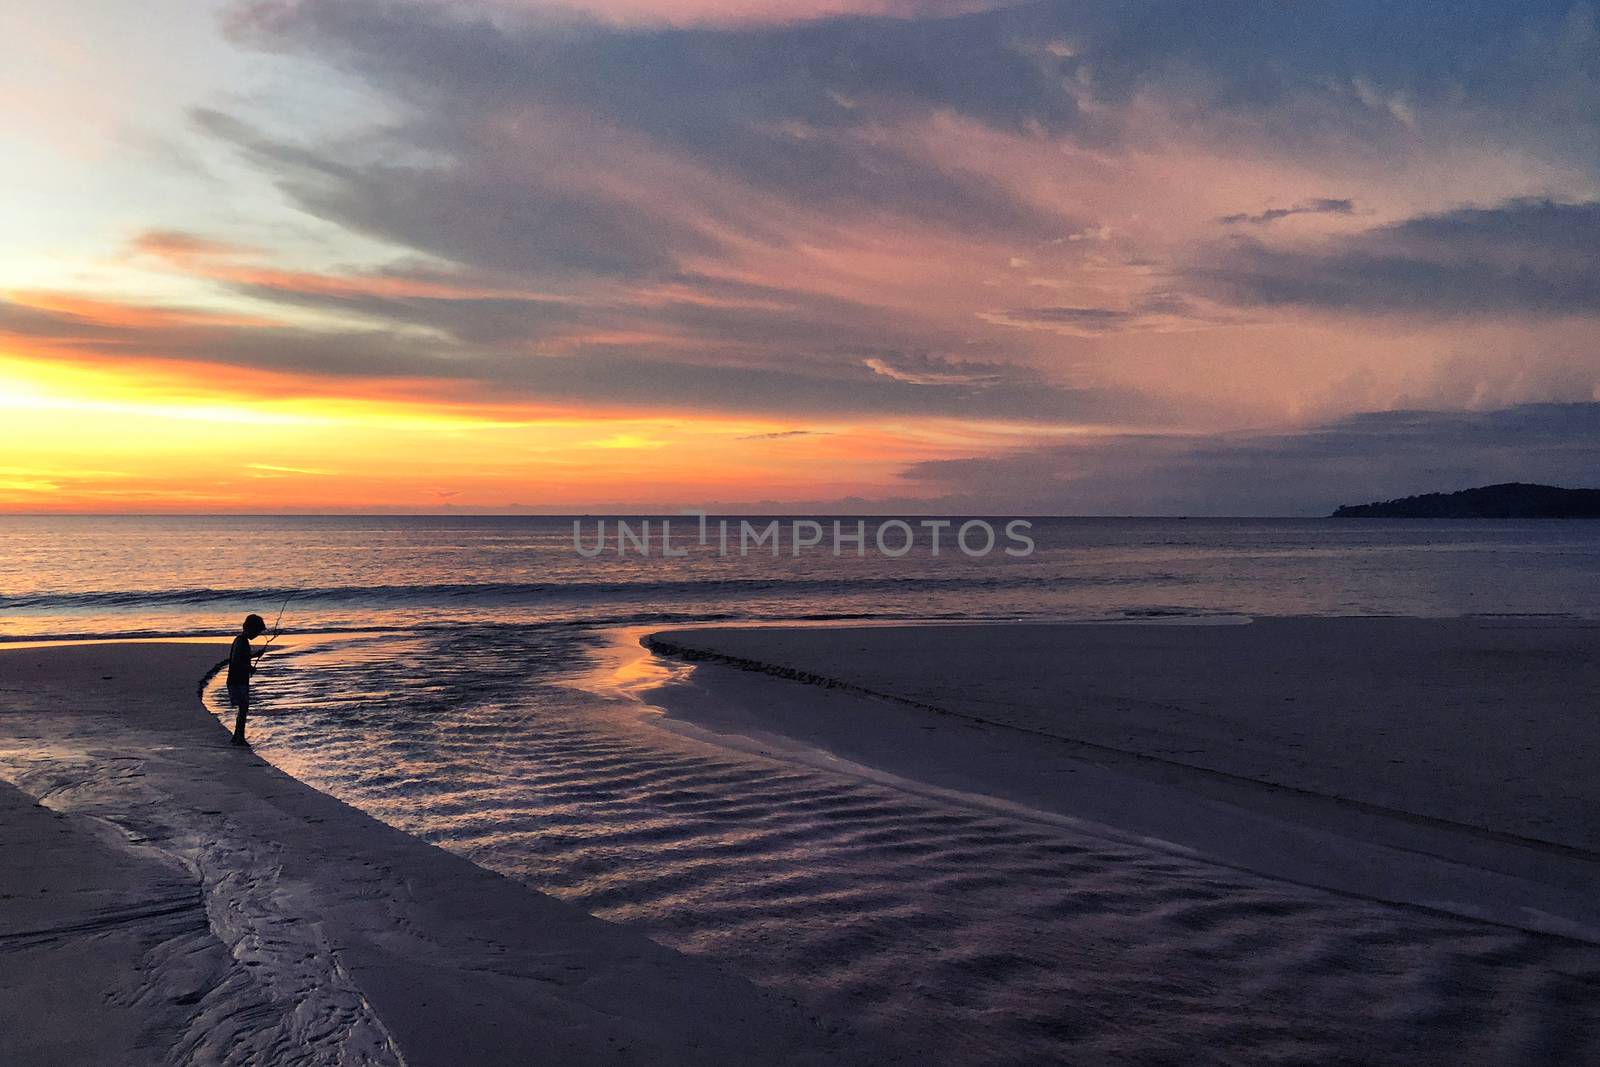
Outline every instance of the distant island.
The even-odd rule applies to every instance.
[[[1600,489],[1572,489],[1529,483],[1504,483],[1450,493],[1433,493],[1374,503],[1340,506],[1331,515],[1338,518],[1600,518]]]

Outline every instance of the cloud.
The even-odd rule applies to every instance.
[[[1402,308],[1449,314],[1588,305],[1579,201],[1543,201],[1568,213],[1546,226],[1526,201],[1500,203],[1505,225],[1436,207],[1410,221],[1316,242],[1290,216],[1394,215],[1487,190],[1484,205],[1542,182],[1580,191],[1597,158],[1594,28],[1570,2],[1287,5],[1271,0],[1029,0],[1007,4],[894,0],[807,0],[772,18],[740,19],[720,0],[592,0],[554,16],[548,4],[406,0],[261,0],[236,5],[227,30],[236,44],[289,57],[253,65],[307,76],[281,95],[241,84],[192,111],[191,154],[256,198],[196,214],[141,215],[117,266],[139,276],[123,291],[189,292],[193,307],[71,307],[31,295],[0,306],[0,325],[73,358],[266,368],[307,388],[436,390],[441,399],[709,410],[812,420],[820,413],[1106,425],[1216,426],[1391,402],[1453,339],[1430,335],[1409,357],[1373,334],[1294,333],[1308,308],[1366,314]],[[1315,407],[1366,364],[1377,366],[1362,400]],[[327,86],[358,106],[307,115],[305,97]]]
[[[331,477],[336,476],[338,472],[329,469],[296,467],[257,463],[247,463],[246,469],[260,473],[260,477],[279,477],[287,475],[296,475],[320,477]]]
[[[461,343],[500,346],[538,345],[545,354],[604,348],[610,350],[695,351],[703,355],[760,359],[776,346],[817,349],[867,348],[889,341],[932,343],[932,337],[878,309],[850,299],[686,272],[667,272],[650,278],[573,286],[520,284],[515,276],[467,268],[444,269],[411,265],[344,273],[277,269],[243,253],[213,254],[209,249],[223,246],[192,234],[163,234],[158,241],[142,234],[129,247],[191,277],[220,283],[244,295],[285,305],[347,314],[442,332]]]
[[[747,441],[774,440],[784,440],[802,437],[819,436],[829,436],[828,431],[820,431],[798,429],[746,435],[739,436],[736,440]]]
[[[128,244],[128,251],[133,254],[146,254],[177,260],[224,258],[260,254],[260,249],[216,240],[186,231],[167,229],[151,229],[136,235]]]
[[[1217,260],[1194,271],[1196,282],[1231,302],[1249,306],[1291,305],[1350,312],[1409,312],[1440,315],[1590,315],[1600,312],[1600,201],[1565,202],[1548,199],[1516,199],[1490,207],[1468,207],[1419,217],[1307,246],[1281,247],[1243,240],[1218,253]]]
[[[1482,412],[1400,411],[1362,413],[1302,431],[1203,435],[1116,434],[998,455],[920,462],[903,472],[908,481],[942,490],[946,507],[978,513],[1020,510],[1045,514],[1323,515],[1339,505],[1509,481],[1545,482],[1573,487],[1600,487],[1600,403],[1524,405]]]
[[[963,19],[898,20],[777,27],[710,28],[622,27],[534,19],[466,20],[431,5],[341,1],[251,4],[232,23],[238,38],[259,46],[312,53],[391,92],[409,113],[405,122],[349,145],[289,146],[220,113],[201,112],[198,121],[280,173],[284,187],[303,207],[327,219],[460,262],[519,272],[578,270],[624,275],[669,267],[687,256],[718,254],[732,234],[770,241],[781,236],[753,198],[769,194],[816,210],[889,212],[922,222],[1023,233],[1054,221],[977,174],[930,158],[882,136],[886,124],[941,107],[1002,118],[1023,100],[1038,101],[1039,118],[1054,123],[1076,108],[1036,63],[1008,46],[994,26],[972,35]],[[975,80],[942,65],[956,56],[987,71]],[[996,109],[994,87],[1004,88],[1012,102]]]
[[[1309,214],[1324,214],[1346,216],[1354,214],[1355,206],[1353,199],[1318,198],[1307,201],[1303,201],[1290,208],[1271,208],[1255,214],[1240,213],[1223,216],[1218,221],[1225,225],[1249,224],[1254,225],[1266,225],[1288,217]]]
[[[954,15],[941,5],[905,7],[905,17],[839,17],[788,25],[621,26],[502,12],[494,19],[455,14],[447,5],[381,0],[258,0],[230,20],[235,38],[251,46],[314,56],[392,96],[404,119],[337,144],[292,145],[212,111],[199,114],[207,129],[251,151],[304,209],[344,225],[463,263],[533,274],[569,270],[625,275],[667,268],[690,256],[726,255],[735,240],[784,241],[771,207],[888,216],[968,232],[1021,237],[1080,229],[1061,209],[1025,196],[960,157],[895,134],[946,117],[1018,137],[1049,138],[1112,153],[1138,137],[1152,103],[1195,130],[1256,128],[1260,151],[1292,157],[1320,138],[1327,151],[1343,151],[1350,137],[1372,145],[1415,138],[1393,103],[1403,97],[1408,115],[1463,112],[1463,85],[1475,116],[1506,138],[1524,138],[1559,117],[1592,132],[1600,95],[1571,5],[1563,0],[1407,6],[1371,0],[1308,7],[1260,0],[1197,5],[1176,0],[1039,0]],[[1262,214],[1338,210],[1332,201]]]
[[[715,254],[720,246],[715,236],[691,221],[660,212],[596,182],[584,189],[574,171],[585,160],[597,175],[622,161],[591,149],[558,165],[554,157],[564,150],[559,138],[524,140],[476,124],[426,134],[419,127],[359,149],[289,147],[229,116],[201,109],[195,113],[196,124],[244,151],[253,162],[274,175],[283,191],[302,209],[351,230],[468,267],[539,279],[571,274],[634,275],[671,268],[680,255]],[[437,156],[449,151],[456,162],[430,166],[395,162],[393,157],[422,151]],[[471,136],[472,143],[447,144]]]
[[[1051,305],[1013,308],[979,314],[985,321],[1020,329],[1047,330],[1067,335],[1088,336],[1134,331],[1169,332],[1215,325],[1238,319],[1213,308],[1203,308],[1191,299],[1171,291],[1158,291],[1144,294],[1127,306],[1111,307]]]
[[[792,0],[779,4],[752,5],[748,0],[571,0],[564,6],[608,22],[651,26],[707,24],[716,25],[782,24],[803,22],[846,15],[877,15],[901,18],[929,17],[984,10],[1004,5],[1015,0]],[[506,7],[515,11],[517,0],[507,0]]]
[[[917,386],[967,386],[984,387],[1002,382],[1008,369],[998,365],[951,361],[928,355],[904,354],[893,358],[869,357],[862,363],[876,375],[899,382]]]
[[[140,233],[126,245],[130,256],[148,256],[193,277],[224,283],[244,293],[295,302],[314,303],[320,298],[363,298],[392,299],[560,301],[562,297],[521,286],[498,284],[492,279],[460,272],[415,267],[340,273],[277,269],[264,264],[270,253],[263,249],[230,244],[185,231],[165,230]]]
[[[460,347],[496,351],[457,362],[500,380],[511,361],[604,355],[623,368],[650,361],[773,370],[772,404],[795,364],[845,382],[863,365],[883,384],[996,393],[948,368],[917,367],[876,353],[983,351],[996,366],[1054,367],[1074,381],[1118,380],[1071,343],[1253,322],[1259,309],[1439,302],[1479,308],[1471,264],[1428,281],[1429,260],[1386,259],[1368,279],[1361,244],[1314,248],[1240,239],[1196,262],[1187,234],[1209,234],[1221,207],[1257,199],[1260,187],[1305,189],[1335,159],[1349,193],[1221,217],[1263,236],[1297,228],[1269,224],[1299,215],[1342,216],[1381,200],[1350,152],[1427,164],[1444,136],[1565,159],[1582,151],[1600,105],[1584,21],[1567,2],[1301,5],[1239,0],[1200,5],[1169,0],[1029,0],[1013,4],[912,3],[793,7],[794,19],[725,21],[712,0],[682,20],[648,0],[593,4],[598,20],[508,5],[462,6],[413,0],[258,0],[238,6],[228,25],[234,41],[334,68],[387,106],[388,119],[333,136],[283,130],[272,114],[196,110],[196,127],[270,179],[295,208],[394,249],[397,265],[332,274],[289,270],[219,249],[156,241],[146,253],[255,298],[361,316],[398,335],[421,327]],[[1204,151],[1252,161],[1187,188],[1189,164]],[[1028,264],[997,280],[990,265]]]
[[[435,398],[477,403],[582,403],[615,409],[826,414],[841,416],[883,414],[1098,423],[1133,416],[1155,418],[1172,414],[1168,408],[1124,389],[1057,387],[1020,368],[947,361],[924,355],[880,351],[864,359],[848,352],[838,358],[793,358],[778,368],[761,363],[719,364],[666,355],[649,347],[589,345],[569,355],[530,356],[514,349],[458,342],[400,330],[321,330],[270,323],[242,323],[197,312],[99,304],[93,318],[78,309],[54,310],[46,299],[31,305],[0,299],[0,338],[43,350],[54,360],[127,364],[150,360],[219,369],[245,369],[280,376],[286,393],[314,394],[426,387]],[[902,370],[898,376],[871,369],[867,361]]]

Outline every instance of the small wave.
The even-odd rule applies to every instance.
[[[594,600],[649,597],[715,597],[759,594],[860,592],[927,589],[936,591],[1014,589],[1110,584],[1131,580],[1117,575],[1085,575],[1073,577],[1025,575],[932,577],[927,575],[875,576],[856,578],[690,579],[630,582],[468,583],[337,585],[298,588],[281,586],[46,592],[0,597],[0,610],[175,607],[280,601],[291,596],[295,603],[352,604],[366,605],[536,602],[544,600]],[[1184,581],[1179,576],[1159,576],[1165,582]]]
[[[456,631],[484,634],[500,630],[521,632],[538,631],[589,631],[614,627],[698,625],[712,623],[761,621],[794,623],[880,621],[975,621],[1017,618],[1015,613],[992,615],[970,612],[796,612],[779,614],[731,611],[682,612],[634,611],[545,620],[518,619],[500,622],[449,619],[411,622],[404,625],[380,624],[329,625],[325,624],[282,629],[283,638],[337,638],[446,633]],[[226,642],[236,631],[231,629],[167,628],[152,627],[97,630],[57,630],[0,635],[0,644],[217,639]]]

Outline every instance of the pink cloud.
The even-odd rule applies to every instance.
[[[548,0],[501,0],[501,6],[524,11],[577,12],[618,24],[791,24],[838,16],[878,16],[904,18],[956,15],[1007,6],[1016,0],[568,0],[559,3]]]

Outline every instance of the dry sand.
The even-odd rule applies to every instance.
[[[3,1064],[160,1063],[338,1064],[707,1063],[839,1062],[868,1056],[840,1047],[784,999],[405,835],[291,779],[246,750],[235,749],[197,700],[196,685],[223,650],[196,644],[94,644],[0,651],[0,1053]]]

